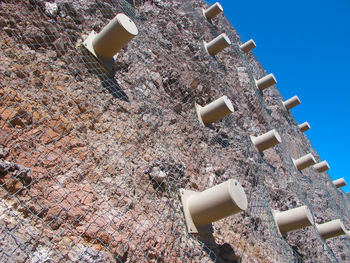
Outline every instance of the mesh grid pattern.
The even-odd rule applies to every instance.
[[[267,74],[253,55],[243,54],[239,48],[241,38],[222,15],[211,22],[205,21],[200,9],[207,5],[200,1],[125,1],[121,0],[53,1],[4,1],[0,2],[1,31],[0,36],[0,80],[0,175],[1,196],[0,203],[0,260],[6,262],[321,262],[347,262],[348,256],[343,252],[350,249],[350,242],[344,237],[325,242],[319,236],[315,227],[297,231],[285,237],[279,235],[270,209],[285,210],[304,204],[310,207],[318,223],[338,217],[349,225],[349,205],[345,195],[331,185],[329,177],[311,170],[301,173],[295,170],[291,159],[311,151],[318,157],[307,138],[298,129],[293,117],[282,109],[281,96],[275,87],[259,93],[253,81]],[[213,235],[188,235],[178,196],[179,188],[201,191],[234,177],[244,186],[250,207],[244,212],[215,223]],[[101,64],[81,46],[92,30],[98,32],[119,12],[126,13],[137,25],[140,33],[118,55],[113,74],[105,72]],[[201,127],[193,103],[205,105],[226,94],[234,105],[235,113],[210,127]],[[283,138],[283,143],[260,154],[255,150],[249,135],[259,135],[277,127]],[[202,41],[209,41],[222,32],[226,33],[234,44],[214,59],[204,52]],[[316,200],[323,200],[327,197],[327,210],[323,212]]]

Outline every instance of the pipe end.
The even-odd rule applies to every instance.
[[[276,85],[277,83],[277,81],[275,77],[271,72],[269,75],[272,80],[273,80],[274,84],[272,85]]]
[[[327,161],[323,161],[319,163],[314,166],[315,169],[320,173],[324,172],[330,169],[330,167]]]
[[[305,210],[305,213],[310,224],[310,226],[314,224],[314,220],[310,209],[308,208],[310,207],[304,206],[303,206]]]
[[[117,20],[123,28],[127,31],[132,35],[134,36],[138,35],[138,29],[135,24],[129,17],[122,13],[121,13],[116,16],[116,18]]]
[[[251,43],[252,47],[251,49],[252,49],[256,48],[256,44],[254,40],[252,39],[251,39],[247,42]]]
[[[229,98],[225,95],[224,94],[223,99],[227,107],[232,114],[234,112],[234,108],[232,103]]]
[[[296,95],[292,98],[295,99],[297,101],[298,105],[302,103],[301,102],[298,96]]]
[[[219,8],[221,12],[223,12],[223,8],[221,4],[218,2],[216,2],[215,5]]]
[[[308,156],[314,164],[316,164],[316,160],[312,153],[310,153],[306,156]]]
[[[224,40],[228,43],[226,44],[231,45],[231,42],[229,38],[226,33],[223,33],[220,35],[223,39],[224,37]]]
[[[232,200],[241,211],[243,211],[247,209],[248,205],[248,203],[246,195],[244,190],[240,183],[236,180],[234,179],[230,179],[229,182],[228,189],[230,196]]]
[[[277,131],[276,129],[271,130],[273,131],[274,135],[274,136],[278,142],[278,144],[282,142],[281,136],[280,135]]]

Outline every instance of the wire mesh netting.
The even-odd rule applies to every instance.
[[[240,49],[241,38],[222,15],[212,21],[206,21],[200,9],[208,5],[200,0],[186,1],[61,0],[51,1],[32,0],[24,1],[0,1],[0,54],[1,58],[0,73],[0,187],[0,259],[4,262],[320,262],[348,262],[349,238],[339,237],[325,242],[318,234],[316,226],[281,236],[273,219],[272,210],[285,210],[306,204],[311,210],[317,224],[339,218],[349,227],[349,201],[347,196],[333,186],[328,174],[320,174],[311,168],[299,173],[291,160],[310,152],[320,159],[308,140],[300,131],[292,115],[282,107],[281,96],[275,87],[262,92],[255,88],[255,80],[267,74],[252,54],[244,54]],[[248,210],[213,224],[214,232],[197,235],[188,234],[178,194],[180,188],[202,191],[231,178],[237,179],[244,187],[249,203]],[[107,73],[101,63],[84,48],[83,42],[92,31],[99,32],[117,13],[124,13],[135,22],[140,33],[118,55],[112,73]],[[203,106],[224,95],[229,97],[235,109],[234,113],[209,127],[203,127],[198,120],[194,102]],[[282,135],[283,143],[260,154],[251,142],[251,135],[257,136],[275,128]],[[233,44],[216,57],[208,56],[203,47],[203,41],[208,41],[225,31]]]

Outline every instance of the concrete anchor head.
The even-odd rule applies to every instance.
[[[280,233],[286,233],[295,230],[307,227],[312,226],[314,222],[313,219],[311,212],[307,206],[302,206],[300,207],[281,212],[277,211],[273,211],[273,215],[277,226]]]
[[[246,195],[244,190],[237,180],[232,179],[208,189],[202,192],[196,192],[184,189],[180,189],[180,195],[184,214],[189,233],[199,233],[203,229],[211,225],[211,223],[241,212],[247,209],[248,203]]]
[[[212,55],[210,56],[215,56],[222,51],[231,44],[231,42],[227,35],[224,33],[222,33],[214,39],[208,43],[204,42],[204,47],[208,54]]]
[[[282,103],[285,109],[288,110],[289,110],[300,104],[301,104],[301,102],[299,98],[297,97],[299,96],[295,96],[283,102]]]
[[[308,154],[303,156],[298,159],[294,160],[293,158],[293,162],[296,168],[300,171],[309,167],[317,163],[314,157],[311,153]]]
[[[256,47],[256,45],[253,39],[250,39],[250,40],[246,42],[241,45],[240,46],[240,50],[241,48],[242,52],[247,53]]]
[[[251,139],[256,148],[261,152],[270,148],[278,144],[282,141],[280,136],[276,130],[274,129],[264,134],[257,137],[251,136]]]
[[[305,122],[299,125],[299,127],[300,131],[303,132],[307,131],[307,130],[311,129],[311,128],[308,122]]]
[[[115,16],[101,31],[100,33],[92,32],[84,42],[84,46],[92,55],[98,59],[107,70],[111,70],[117,53],[123,48],[138,34],[138,30],[135,24],[129,17],[124,14],[120,13]]]
[[[322,224],[316,224],[316,227],[320,235],[323,239],[328,239],[347,234],[347,231],[344,225],[339,218]]]
[[[231,102],[228,98],[227,96],[223,96],[218,99],[203,107],[197,104],[195,104],[198,118],[200,122],[204,125],[208,125],[214,122],[218,121],[222,119],[226,116],[234,112],[234,110],[233,106]]]
[[[314,165],[314,168],[320,173],[324,172],[330,169],[329,165],[327,161],[323,161]]]
[[[277,82],[277,81],[273,74],[269,74],[260,79],[255,81],[257,88],[261,91],[270,87],[278,83]]]
[[[340,188],[341,187],[346,186],[346,183],[344,178],[339,178],[341,179],[334,180],[333,183],[334,184],[336,188]]]
[[[209,7],[210,8],[204,9],[202,10],[203,14],[204,15],[206,19],[210,20],[214,18],[222,12],[223,12],[223,8],[220,3],[216,2],[216,3]]]

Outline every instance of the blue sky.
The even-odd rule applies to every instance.
[[[295,118],[300,124],[307,120],[312,128],[306,134],[322,159],[327,160],[331,168],[329,173],[333,180],[344,177],[347,182],[348,186],[341,188],[345,192],[350,192],[350,172],[348,168],[350,161],[350,46],[350,0],[336,0],[332,1],[320,0],[296,0],[292,1],[276,0],[257,0],[245,1],[219,0],[226,16],[245,41],[253,38],[257,45],[253,52],[267,71],[274,74],[278,82],[277,86],[285,100],[297,94],[302,104],[291,110]],[[217,1],[207,1],[212,4]]]

